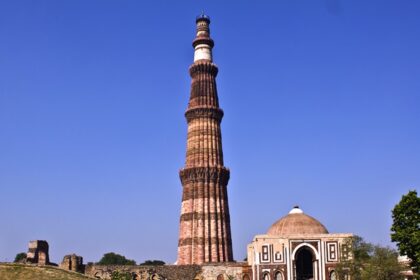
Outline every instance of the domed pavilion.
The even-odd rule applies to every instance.
[[[248,245],[248,263],[252,268],[253,274],[253,279],[272,280],[334,280],[338,278],[335,269],[340,258],[348,258],[349,254],[348,241],[352,234],[345,234],[329,233],[326,227],[319,221],[311,216],[306,214],[296,205],[289,213],[278,220],[269,228],[266,234],[259,235],[255,236],[251,244]]]

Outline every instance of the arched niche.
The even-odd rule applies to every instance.
[[[284,280],[284,279],[283,275],[281,271],[276,271],[278,272],[275,272],[274,276],[274,280]]]
[[[337,274],[334,270],[332,272],[331,270],[329,277],[330,275],[329,279],[332,280],[337,280],[338,279]]]

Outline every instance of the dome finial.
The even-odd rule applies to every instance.
[[[298,205],[295,205],[291,211],[290,210],[289,214],[302,214],[303,212],[299,207]]]

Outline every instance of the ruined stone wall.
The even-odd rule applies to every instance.
[[[181,279],[186,280],[191,279],[191,280],[195,279],[195,276],[199,274],[201,270],[199,266],[177,266],[173,265],[155,266],[140,266],[118,265],[97,265],[87,264],[85,270],[85,274],[89,276],[107,280],[111,279],[111,276],[114,271],[124,272],[128,272],[133,275],[133,279],[140,280],[148,280],[150,279],[161,280],[165,279],[170,280],[176,280]]]
[[[34,241],[30,241],[28,247],[28,251],[26,260],[28,263],[32,263],[40,265],[46,265],[50,264],[49,257],[49,246],[46,240],[36,240]]]
[[[83,258],[80,256],[75,255],[77,254],[70,254],[72,255],[68,255],[64,256],[63,260],[59,266],[60,268],[68,270],[77,272],[84,273],[84,268],[85,268],[83,264]]]
[[[133,280],[147,280],[151,279],[156,280],[238,280],[247,279],[244,275],[252,276],[251,267],[243,263],[227,263],[225,264],[211,264],[199,266],[197,265],[174,265],[152,266],[135,266],[119,265],[107,266],[88,264],[85,269],[85,273],[86,275],[100,279],[109,280],[114,271],[131,273]]]
[[[234,264],[226,264],[208,265],[202,266],[201,279],[206,280],[235,280],[252,279],[252,268],[245,263],[238,263]]]

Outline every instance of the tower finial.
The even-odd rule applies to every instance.
[[[201,15],[197,16],[196,21],[196,37],[192,44],[195,49],[194,56],[194,61],[201,60],[207,60],[212,61],[212,49],[214,45],[213,41],[210,37],[210,27],[209,29],[210,21],[210,17],[203,13]]]
[[[204,13],[204,10],[202,10],[201,14],[196,17],[196,22],[202,21],[206,21],[206,22],[210,23],[210,17]]]

